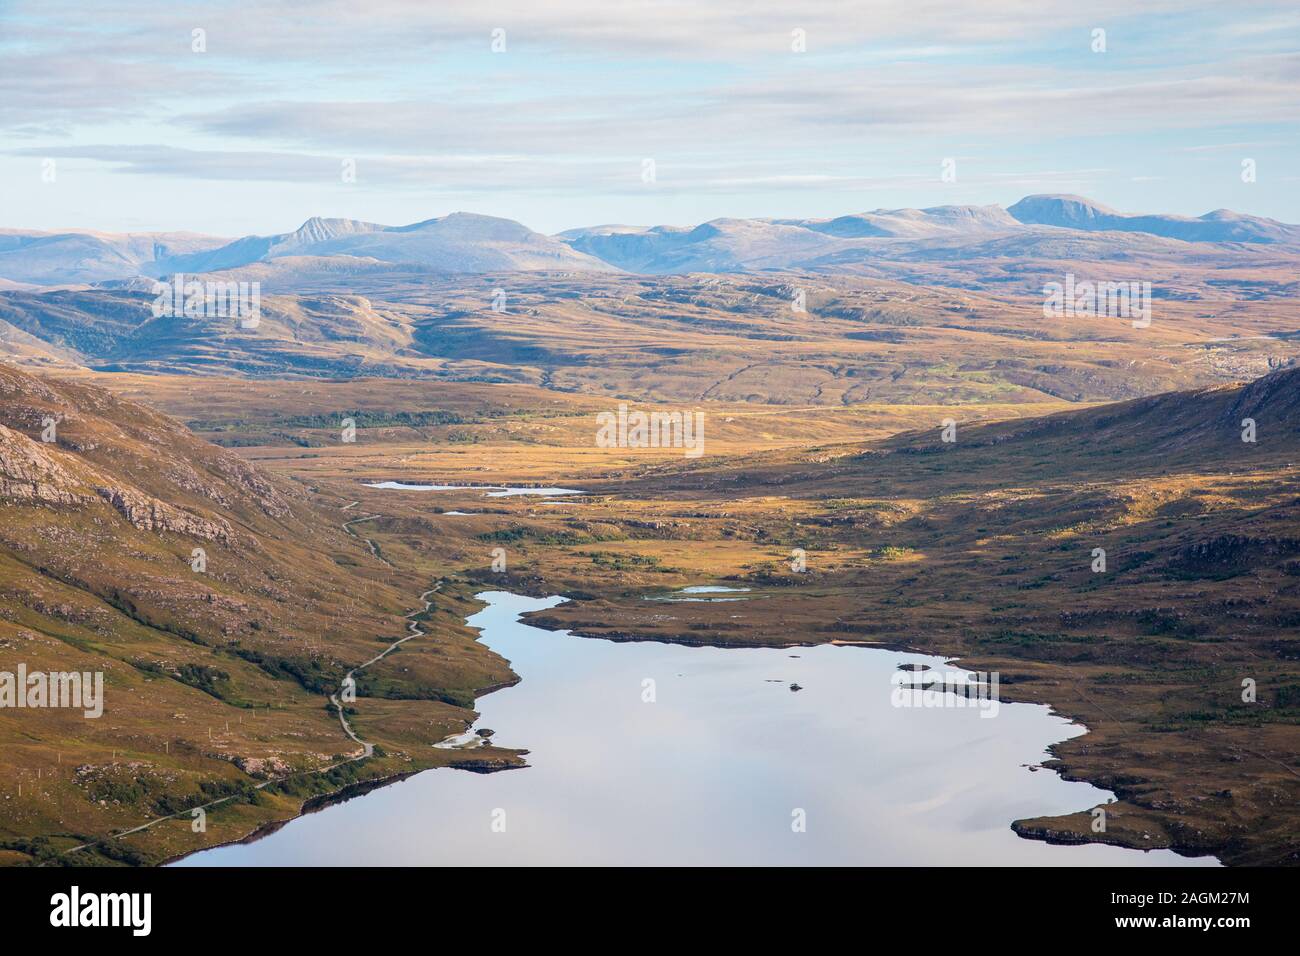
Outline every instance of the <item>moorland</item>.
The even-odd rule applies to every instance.
[[[58,278],[45,258],[0,293],[0,589],[0,666],[105,672],[105,717],[0,711],[0,860],[11,863],[155,863],[283,822],[321,799],[441,765],[483,771],[519,766],[527,755],[490,745],[464,752],[431,746],[472,722],[475,698],[517,678],[463,623],[485,585],[573,599],[529,621],[593,638],[738,645],[860,642],[932,652],[1001,676],[1002,698],[1048,704],[1090,731],[1056,747],[1046,767],[1114,792],[1106,832],[1093,832],[1089,806],[1059,818],[1006,821],[1024,838],[1177,850],[1242,865],[1300,860],[1300,685],[1295,668],[1300,605],[1300,383],[1294,278],[1300,254],[1290,233],[1225,215],[1071,227],[1068,201],[1022,206],[1014,225],[993,214],[866,215],[825,222],[726,221],[691,230],[604,230],[541,240],[460,220],[420,248],[461,255],[458,269],[381,258],[412,256],[409,236],[316,223],[266,244],[189,243],[170,267],[263,283],[260,325],[248,330],[222,316],[153,316],[148,283],[95,273]],[[1041,284],[1067,274],[1150,281],[1157,291],[1149,328],[1114,317],[1044,318]],[[704,413],[706,450],[600,447],[596,417],[620,404]],[[427,495],[367,487],[380,481],[560,485],[585,491],[554,504],[464,490]],[[751,587],[746,604],[645,602],[644,595],[696,583]],[[358,673],[356,701],[335,702],[344,674],[408,634],[413,621],[421,634]]]

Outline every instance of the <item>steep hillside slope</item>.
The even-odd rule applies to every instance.
[[[0,367],[0,671],[102,673],[102,717],[86,718],[81,709],[0,707],[0,860],[62,859],[59,852],[83,843],[112,858],[145,861],[242,835],[261,823],[291,815],[306,797],[358,779],[438,762],[426,742],[462,728],[475,688],[509,679],[505,664],[467,637],[452,639],[435,664],[405,668],[381,693],[401,699],[410,738],[374,718],[394,702],[359,700],[354,706],[386,753],[365,761],[328,703],[346,671],[406,633],[405,616],[432,582],[398,570],[342,523],[367,517],[294,481],[269,477],[229,452],[198,440],[173,420],[89,386],[54,383]],[[212,813],[210,831],[195,833],[185,816],[121,841],[103,839],[225,794],[238,798]],[[255,793],[252,787],[296,772],[302,775]]]

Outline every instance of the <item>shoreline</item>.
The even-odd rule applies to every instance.
[[[640,637],[634,632],[597,633],[563,626],[553,618],[547,618],[550,609],[526,613],[520,617],[531,625],[553,631],[563,630],[583,639],[602,639],[617,643],[657,643],[722,649],[789,648],[822,646],[861,647],[940,657],[952,666],[969,671],[988,670],[966,663],[966,659],[907,643],[891,641],[847,641],[841,640],[777,643],[731,640],[724,642],[701,639],[692,635]],[[1092,843],[1140,851],[1166,849],[1186,858],[1213,857],[1222,867],[1230,867],[1222,858],[1227,848],[1218,846],[1212,848],[1179,840],[1167,832],[1162,841],[1148,840],[1124,832],[1104,834],[1106,838],[1098,839],[1090,829],[1074,830],[1050,826],[1050,821],[1065,821],[1082,815],[1091,824],[1090,810],[1086,808],[1072,813],[1009,820],[1008,826],[1021,838],[1056,845],[1083,845]],[[1054,702],[1038,700],[1005,689],[1036,679],[1032,671],[1005,671],[1000,683],[999,699],[1008,704],[1021,703],[1048,706],[1049,713],[1084,729],[1084,734],[1053,743],[1048,749],[1050,757],[1039,764],[1069,782],[1085,782],[1114,796],[1117,801],[1124,801],[1127,790],[1113,781],[1101,779],[1070,763],[1057,751],[1061,745],[1096,734],[1096,729]]]
[[[164,867],[192,856],[222,847],[253,843],[308,815],[426,772],[442,769],[461,770],[474,773],[491,773],[520,768],[527,764],[506,762],[506,758],[489,758],[477,757],[454,762],[401,771],[346,784],[336,790],[308,797],[293,814],[282,819],[259,824],[243,836],[180,853],[158,862],[155,866]],[[427,612],[431,604],[427,597],[438,591],[447,580],[443,578],[420,595],[424,607],[407,613],[408,626],[417,631],[396,642],[381,654],[349,671],[349,675],[384,657],[400,644],[419,636],[427,636],[427,632],[419,630],[415,616]],[[490,694],[517,685],[523,678],[515,673],[512,679],[489,685],[475,691],[473,703]],[[343,726],[349,737],[360,742],[353,734],[335,694],[328,698],[338,711]],[[367,759],[370,755],[370,745],[364,745],[368,749],[354,760]],[[519,757],[528,751],[508,751]],[[473,726],[473,720],[466,722],[466,732]],[[487,607],[471,593],[470,599]],[[333,768],[325,768],[311,773],[323,773]]]
[[[454,769],[483,774],[515,769],[523,764],[488,765],[483,759],[471,759],[447,765],[425,767],[347,784],[334,791],[307,798],[292,816],[258,825],[244,836],[179,854],[155,865],[164,866],[219,847],[252,843],[271,835],[296,820],[431,770]],[[778,644],[738,640],[725,642],[703,641],[693,636],[638,636],[633,632],[595,633],[556,626],[556,621],[545,619],[549,609],[521,613],[520,620],[549,631],[566,631],[573,637],[623,643],[657,643],[722,649],[786,649],[822,646],[857,647],[920,654],[941,658],[953,667],[972,670],[960,657],[951,657],[904,642],[807,641]],[[1225,867],[1219,851],[1190,845],[1174,839],[1144,842],[1124,833],[1109,833],[1099,840],[1090,833],[1050,825],[1048,821],[1065,821],[1080,815],[1089,816],[1088,808],[1070,814],[1008,820],[1008,827],[1020,838],[1056,845],[1080,845],[1094,843],[1138,851],[1168,849],[1185,858],[1212,857]],[[998,697],[1005,702],[1047,705],[1049,713],[1085,730],[1081,736],[1055,742],[1047,748],[1052,757],[1039,764],[1065,780],[1085,782],[1122,800],[1123,790],[1084,775],[1062,758],[1056,748],[1071,740],[1080,739],[1096,732],[1088,724],[1053,704],[1003,690]],[[516,674],[514,679],[487,686],[475,692],[474,702],[494,692],[519,684],[524,678]],[[469,595],[477,604],[483,588],[482,582],[465,582],[476,593]],[[1018,681],[1016,671],[1011,671],[1001,688],[1013,688]],[[1019,675],[1032,680],[1033,675],[1026,671]]]
[[[257,841],[310,814],[388,785],[399,782],[424,771],[414,770],[347,784],[335,791],[307,798],[294,814],[281,820],[274,820],[259,824],[245,835],[174,855],[158,862],[155,867],[165,867],[187,858],[224,847],[249,844]]]
[[[485,758],[474,758],[454,763],[401,771],[347,784],[336,790],[307,798],[292,816],[259,824],[245,835],[171,856],[155,864],[156,867],[165,867],[185,859],[220,848],[254,843],[307,816],[425,773],[441,770],[451,770],[482,774],[522,769],[523,764],[497,764]]]
[[[1016,819],[1007,814],[1004,822],[1017,838],[1058,846],[1095,843],[1129,851],[1169,850],[1186,859],[1210,857],[1222,864],[1217,854],[1165,840],[1146,842],[1114,830],[1098,840],[1078,833],[1065,826],[1035,821],[1068,821],[1072,815],[1068,813],[1048,818]],[[707,643],[716,649],[780,650],[821,646],[854,647],[923,655],[942,661],[949,667],[971,670],[960,657],[950,657],[904,642],[865,642],[840,640],[792,642],[786,644],[733,641],[727,644]],[[1115,789],[1070,773],[1057,756],[1057,746],[1095,732],[1087,723],[1062,711],[1055,705],[1012,692],[999,694],[999,699],[1006,703],[1036,704],[1069,726],[1080,728],[1083,734],[1057,739],[1046,747],[1053,760],[1043,755],[1038,767],[1055,770],[1062,780],[1086,782],[1118,800],[1122,795]],[[640,638],[633,634],[620,634],[615,637],[548,625],[555,622],[543,622],[549,609],[521,612],[519,619],[521,623],[574,637],[609,640],[613,643],[644,643],[698,647],[705,643],[698,640],[676,640],[659,635],[652,638]],[[301,816],[362,795],[387,784],[378,782],[372,785],[361,783],[344,788],[336,795],[317,798],[304,805]],[[255,836],[235,842],[246,843],[271,834],[291,820],[263,828]],[[486,771],[462,765],[454,768],[487,773],[506,768],[494,767]],[[475,600],[486,589],[471,581],[470,586],[475,588]],[[498,688],[486,688],[475,696],[476,703],[482,697]],[[424,771],[413,771],[395,777],[394,782]],[[1008,684],[1016,684],[1014,671]],[[1087,819],[1089,810],[1080,811]],[[518,593],[497,588],[505,593]]]

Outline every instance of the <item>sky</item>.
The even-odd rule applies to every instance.
[[[690,0],[336,0],[236,2],[0,0],[0,228],[126,232],[183,230],[229,236],[286,232],[315,214],[403,225],[461,210],[514,218],[542,232],[607,223],[691,225],[719,217],[827,217],[879,208],[1013,202],[1032,193],[1079,193],[1123,211],[1198,215],[1220,207],[1300,223],[1300,5],[1293,1],[984,0],[962,3],[933,0]]]

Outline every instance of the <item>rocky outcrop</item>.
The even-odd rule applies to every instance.
[[[149,531],[167,531],[213,541],[228,543],[232,535],[232,528],[224,519],[209,520],[135,491],[120,487],[97,487],[96,492],[107,501],[136,528]]]
[[[251,776],[260,779],[267,779],[288,773],[293,768],[279,756],[257,757],[238,755],[230,758],[238,768]],[[217,756],[225,757],[227,755],[221,754]]]
[[[20,433],[0,424],[0,501],[53,506],[83,506],[104,499],[138,529],[157,532],[168,531],[212,541],[229,543],[233,529],[225,520],[204,518],[125,486],[96,483],[92,493],[88,483],[59,461],[45,446]],[[91,470],[91,480],[104,478]]]
[[[1230,534],[1199,541],[1184,547],[1165,564],[1166,572],[1176,577],[1187,578],[1225,577],[1236,575],[1258,567],[1276,565],[1282,560],[1300,554],[1300,539],[1274,536],[1254,536]]]
[[[225,480],[253,496],[263,512],[272,517],[283,518],[290,514],[289,504],[279,490],[255,471],[252,467],[237,457],[223,455],[215,462],[215,466]]]
[[[95,500],[72,473],[62,465],[38,443],[21,433],[0,425],[0,499],[29,503],[53,505],[77,505]]]

